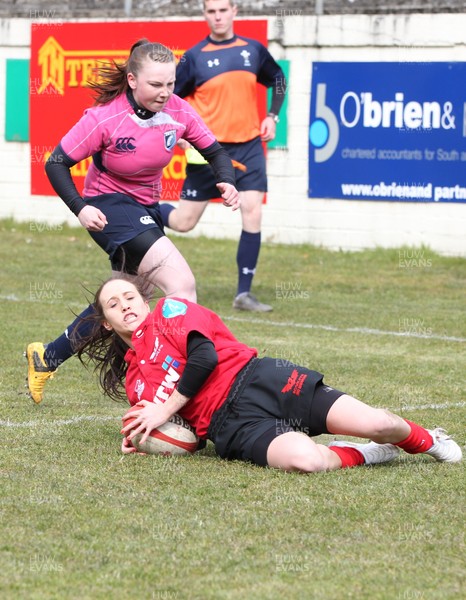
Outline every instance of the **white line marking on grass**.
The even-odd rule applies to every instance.
[[[466,338],[429,334],[425,334],[405,332],[388,331],[361,327],[347,328],[342,328],[330,325],[323,325],[304,323],[268,321],[261,319],[249,319],[230,316],[226,316],[221,319],[227,320],[265,325],[303,329],[317,329],[329,331],[342,332],[358,333],[374,335],[385,335],[410,338],[423,339],[432,339],[444,341],[461,342],[466,342]]]
[[[466,406],[466,402],[458,402],[454,403],[438,403],[419,405],[406,405],[401,404],[397,409],[391,409],[395,412],[400,409],[404,411],[421,410],[441,410],[455,408],[462,408]]]
[[[0,300],[4,300],[18,302],[43,303],[46,301],[43,299],[27,298],[23,297],[19,297],[14,294],[4,295],[0,294]],[[69,309],[73,308],[77,308],[80,312],[86,308],[85,299],[82,303],[74,302],[70,302],[66,305]],[[51,304],[55,304],[54,300],[45,303]]]
[[[280,327],[287,327],[305,329],[317,329],[329,331],[341,332],[358,333],[374,335],[384,335],[420,339],[431,339],[463,343],[466,342],[466,338],[431,334],[424,334],[412,332],[404,332],[388,331],[362,327],[345,328],[329,325],[324,325],[303,323],[268,321],[259,319],[249,319],[230,316],[223,316],[221,320],[228,321],[226,320],[241,322],[270,325]],[[0,300],[20,301],[20,299],[14,295],[0,295]],[[73,306],[77,307],[81,310],[84,305],[74,303],[67,306]]]
[[[89,416],[84,415],[75,417],[68,419],[50,420],[41,420],[16,423],[9,420],[5,421],[0,419],[0,427],[25,428],[34,428],[40,426],[59,426],[72,425],[81,422],[86,421],[90,422],[95,421],[101,422],[121,419],[121,417],[107,416]]]
[[[85,421],[89,422],[94,421],[99,422],[103,422],[115,420],[120,420],[120,417],[108,416],[87,416],[84,415],[68,419],[50,420],[51,421],[44,420],[21,422],[16,423],[8,420],[6,421],[0,419],[0,427],[23,428],[35,428],[39,426],[60,426],[73,425],[77,423]],[[466,406],[466,402],[458,402],[454,403],[445,403],[417,405],[402,405],[394,409],[395,412],[401,408],[403,411],[424,410],[442,410],[454,408],[462,408]]]

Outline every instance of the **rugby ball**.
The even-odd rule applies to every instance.
[[[142,433],[137,434],[132,438],[131,443],[139,452],[143,452],[149,454],[175,455],[185,455],[194,453],[198,447],[199,439],[196,435],[194,429],[190,426],[188,422],[179,415],[176,414],[171,417],[169,421],[153,430],[145,442],[141,444]],[[132,412],[141,408],[139,405],[133,405],[123,417],[123,427],[135,420],[131,415]]]

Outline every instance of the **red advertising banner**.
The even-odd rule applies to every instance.
[[[176,22],[128,22],[32,24],[30,75],[30,136],[31,158],[31,195],[55,195],[44,170],[45,162],[62,137],[80,118],[84,110],[93,104],[93,99],[87,83],[94,78],[96,67],[104,61],[122,62],[126,60],[130,48],[137,39],[144,38],[162,43],[171,48],[178,60],[185,51],[209,34],[205,21],[180,21]],[[178,200],[185,175],[186,158],[177,147],[175,155],[164,171],[162,199],[171,201]],[[235,24],[235,33],[256,39],[267,46],[267,20],[237,20]],[[72,167],[72,174],[78,190],[82,192],[84,179],[91,160],[90,158]],[[260,117],[265,116],[266,90],[258,84],[258,100]]]

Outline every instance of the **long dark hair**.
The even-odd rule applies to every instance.
[[[86,366],[92,363],[94,372],[98,374],[99,382],[104,394],[115,400],[127,400],[124,384],[127,368],[127,364],[124,358],[129,346],[112,330],[107,330],[102,324],[105,318],[100,298],[103,287],[112,280],[123,280],[131,282],[145,300],[150,301],[153,297],[151,283],[143,276],[129,276],[123,272],[108,279],[101,284],[95,294],[93,303],[94,313],[85,319],[91,323],[91,331],[86,337],[72,340],[73,345],[76,350],[79,360]]]
[[[131,73],[136,76],[144,63],[147,59],[160,63],[164,63],[175,62],[175,57],[172,51],[167,47],[159,43],[153,43],[145,38],[141,38],[131,47],[128,59],[123,63],[117,63],[113,60],[111,64],[105,63],[98,67],[96,80],[88,82],[88,86],[93,92],[94,99],[96,104],[104,104],[109,102],[126,91],[128,87],[127,78],[127,74]]]

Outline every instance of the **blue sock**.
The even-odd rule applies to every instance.
[[[160,210],[164,227],[169,227],[169,215],[175,208],[176,207],[168,203],[160,203]]]
[[[238,277],[238,286],[237,295],[245,292],[249,292],[251,287],[258,259],[261,242],[261,232],[255,233],[250,233],[243,230],[240,237],[237,253]]]
[[[50,368],[54,369],[76,353],[71,342],[72,332],[75,336],[76,332],[81,339],[90,334],[93,325],[91,321],[83,320],[93,314],[94,310],[93,305],[89,305],[68,327],[63,334],[51,342],[47,344],[44,354],[44,361]]]

